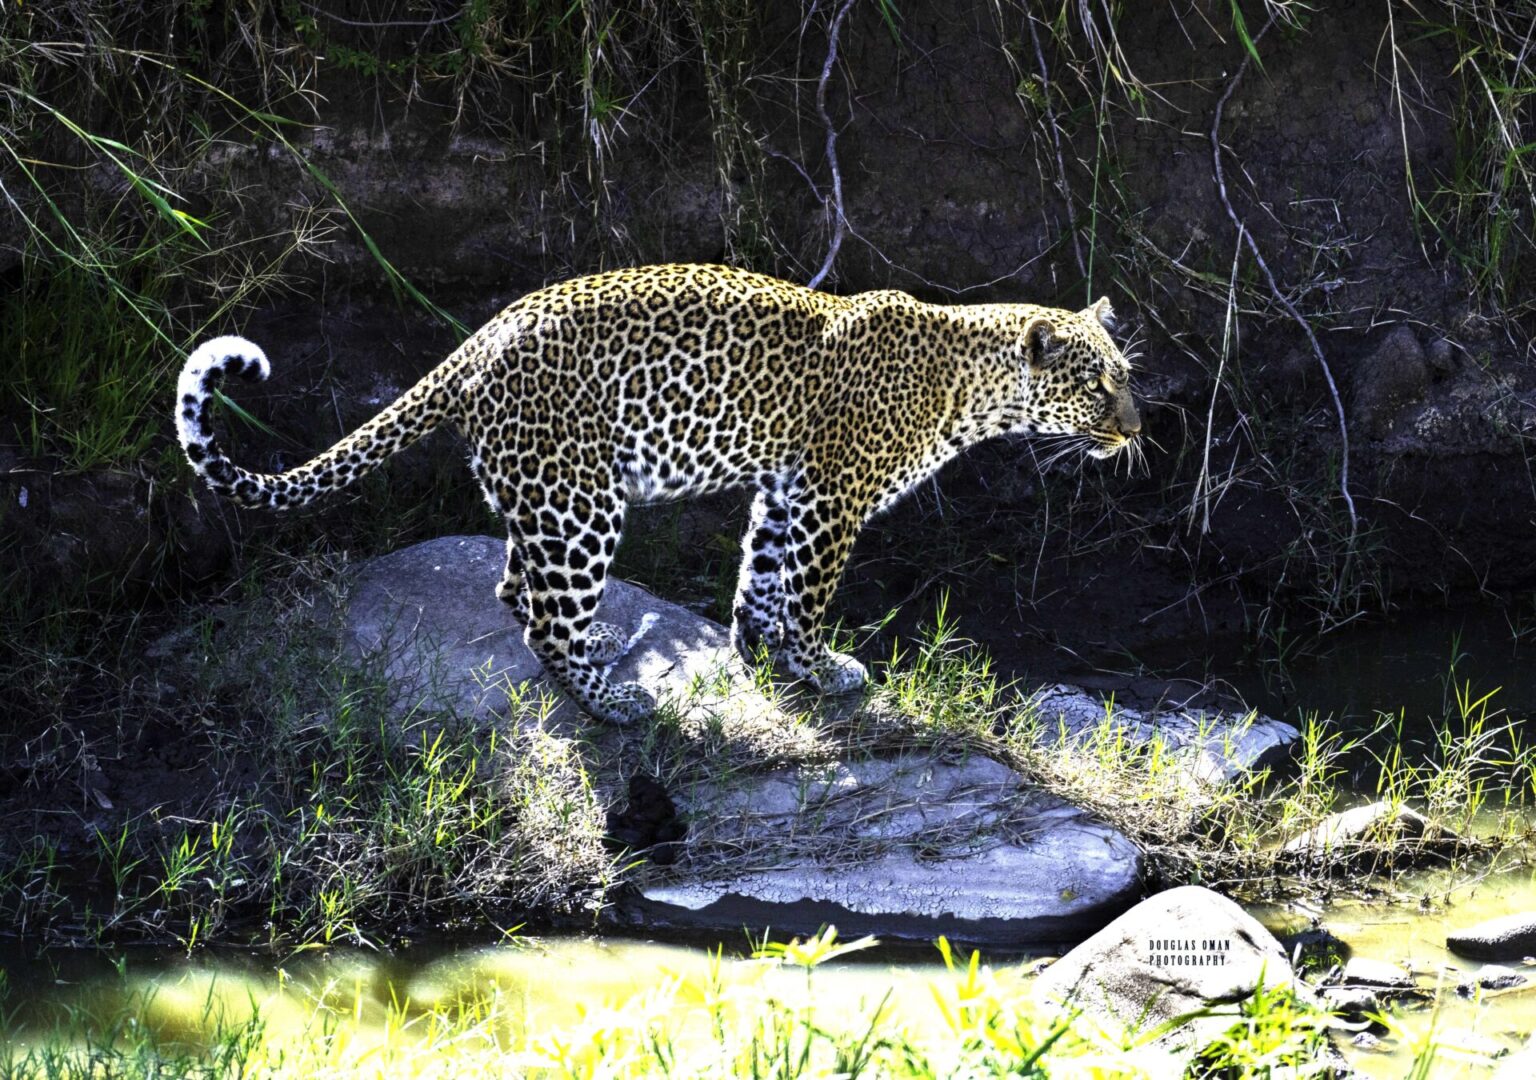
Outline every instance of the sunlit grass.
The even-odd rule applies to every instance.
[[[187,949],[236,938],[311,948],[388,940],[400,925],[441,918],[485,926],[522,922],[529,911],[597,911],[641,863],[605,844],[607,806],[638,767],[676,790],[724,790],[769,762],[789,766],[863,754],[986,754],[1014,768],[1032,785],[1096,814],[1143,849],[1156,885],[1203,883],[1250,898],[1386,885],[1421,852],[1385,841],[1303,862],[1284,854],[1282,845],[1349,804],[1362,760],[1373,766],[1380,799],[1421,812],[1437,826],[1471,835],[1453,853],[1453,866],[1471,876],[1530,860],[1533,749],[1497,707],[1497,696],[1448,677],[1450,711],[1423,746],[1407,742],[1399,718],[1350,737],[1316,716],[1306,720],[1289,769],[1252,772],[1220,784],[1205,775],[1199,753],[1129,727],[1113,702],[1087,730],[1071,734],[1027,692],[1000,682],[985,654],[966,641],[941,606],[936,625],[891,658],[863,710],[822,726],[812,719],[760,724],[762,733],[709,717],[710,679],[699,683],[702,717],[686,721],[669,705],[632,760],[548,723],[549,697],[507,686],[503,723],[489,724],[400,702],[378,666],[339,657],[333,628],[313,618],[312,607],[339,606],[340,569],[327,562],[303,562],[262,578],[242,604],[177,632],[175,650],[185,658],[161,672],[210,767],[239,781],[208,788],[206,805],[172,814],[134,816],[89,833],[84,847],[63,849],[46,836],[12,838],[0,877],[0,912],[20,931],[84,943],[128,939],[177,942]],[[89,794],[93,748],[61,722],[21,747],[37,780]],[[68,671],[42,653],[20,659],[41,678],[28,692],[41,710],[79,695]],[[147,703],[103,694],[100,704],[129,722]],[[1356,874],[1366,860],[1382,875]]]
[[[1367,861],[1384,876],[1356,878],[1356,886],[1369,888],[1414,865],[1423,850],[1412,843],[1397,847],[1387,836],[1304,866],[1284,857],[1282,845],[1360,797],[1352,788],[1361,771],[1383,801],[1422,813],[1432,828],[1466,838],[1456,855],[1469,876],[1493,865],[1517,866],[1536,858],[1536,749],[1498,704],[1499,690],[1476,690],[1449,668],[1446,714],[1428,718],[1429,738],[1417,742],[1405,735],[1402,713],[1383,715],[1371,731],[1351,733],[1315,713],[1302,718],[1299,737],[1284,768],[1251,770],[1223,783],[1204,776],[1198,749],[1216,734],[1204,728],[1183,747],[1161,736],[1132,731],[1111,701],[1097,723],[1073,735],[1023,688],[1001,683],[985,653],[962,637],[941,603],[934,626],[911,648],[893,655],[872,702],[875,712],[898,716],[929,738],[958,740],[1011,765],[1038,786],[1092,812],[1131,837],[1147,854],[1162,885],[1197,883],[1241,892],[1285,887],[1305,891]]]
[[[620,979],[608,975],[625,956],[557,958],[534,945],[483,950],[406,975],[390,975],[386,964],[360,959],[314,964],[266,979],[194,969],[143,978],[121,973],[68,998],[53,1011],[32,1009],[1,1023],[0,1077],[102,1075],[327,1077],[331,1076],[771,1076],[776,1077],[1137,1076],[1139,1036],[1105,1031],[1042,1011],[1032,1000],[1031,980],[1020,965],[992,967],[974,953],[959,957],[940,939],[941,966],[923,971],[829,964],[870,942],[840,943],[830,928],[810,939],[776,943],[747,958],[674,950],[659,968],[631,956]],[[1233,1014],[1234,1027],[1206,1057],[1210,1065],[1293,1061],[1316,1050],[1322,1017],[1282,994],[1267,992]]]

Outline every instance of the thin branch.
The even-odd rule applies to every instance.
[[[341,25],[367,29],[406,28],[426,28],[451,22],[462,14],[459,10],[427,20],[358,21],[339,16],[315,4],[306,3],[302,6],[314,15],[322,16]]]
[[[808,283],[810,288],[818,288],[830,272],[847,230],[841,175],[836,150],[838,131],[827,110],[826,101],[827,87],[837,60],[839,36],[845,19],[856,0],[844,0],[829,25],[827,54],[818,83],[816,97],[816,110],[826,132],[825,153],[832,179],[831,196],[831,208],[834,218],[833,236],[821,267]]]
[[[1051,99],[1051,89],[1048,70],[1038,33],[1034,13],[1026,11],[1025,17],[1028,24],[1042,84],[1046,118],[1050,128],[1057,164],[1059,190],[1066,210],[1076,263],[1080,273],[1086,279],[1087,273],[1078,232],[1074,206],[1065,168],[1059,129]]]
[[[1201,520],[1201,533],[1210,533],[1211,485],[1210,456],[1214,433],[1214,414],[1223,378],[1225,362],[1232,350],[1237,320],[1237,278],[1243,244],[1240,238],[1234,253],[1228,290],[1221,351],[1209,401],[1201,467],[1197,478],[1188,517],[1192,525],[1197,513],[1203,509]]]
[[[1245,53],[1240,65],[1216,105],[1210,136],[1215,180],[1221,202],[1239,237],[1253,256],[1265,279],[1273,298],[1302,329],[1326,381],[1335,409],[1341,442],[1341,459],[1339,489],[1346,506],[1350,520],[1349,551],[1353,553],[1358,529],[1358,517],[1349,486],[1350,447],[1345,411],[1335,379],[1311,324],[1282,291],[1251,233],[1247,229],[1229,201],[1222,161],[1222,152],[1219,132],[1224,109],[1247,70],[1251,59],[1251,53]],[[1265,25],[1252,39],[1255,47],[1276,21],[1273,12]]]

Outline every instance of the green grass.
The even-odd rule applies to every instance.
[[[143,458],[163,424],[166,359],[165,345],[118,293],[82,271],[71,269],[52,275],[39,274],[37,284],[0,298],[0,356],[8,359],[0,369],[0,415],[12,417],[14,437],[34,457],[55,453],[67,469],[82,469]],[[150,299],[139,292],[138,301],[147,304]]]
[[[1536,196],[1536,133],[1530,120],[1530,103],[1536,92],[1536,82],[1523,58],[1523,36],[1529,28],[1515,19],[1513,10],[1483,0],[1457,0],[1392,26],[1392,83],[1400,114],[1404,112],[1405,82],[1415,75],[1401,56],[1400,41],[1448,43],[1456,56],[1452,69],[1454,101],[1450,125],[1456,144],[1448,168],[1432,177],[1416,177],[1409,159],[1406,126],[1404,132],[1404,174],[1417,225],[1444,245],[1464,269],[1476,296],[1509,314],[1531,311],[1530,288],[1536,268],[1531,259],[1530,207]],[[1408,111],[1403,124],[1413,122]]]
[[[1193,776],[1191,755],[1161,737],[1134,737],[1111,704],[1096,727],[1070,738],[1055,717],[1041,711],[1025,688],[1001,684],[987,655],[960,636],[941,604],[936,624],[923,640],[891,657],[870,709],[933,741],[956,740],[1010,764],[1035,783],[1092,812],[1130,836],[1147,855],[1161,885],[1195,883],[1255,897],[1277,889],[1295,894],[1336,889],[1335,876],[1366,862],[1383,876],[1358,878],[1354,885],[1368,892],[1418,864],[1423,852],[1382,839],[1332,861],[1299,867],[1281,855],[1279,846],[1350,803],[1349,775],[1362,770],[1381,800],[1415,809],[1435,825],[1469,838],[1458,865],[1471,876],[1490,865],[1519,866],[1536,857],[1536,749],[1497,704],[1498,690],[1477,692],[1450,673],[1447,715],[1431,719],[1427,746],[1404,739],[1400,714],[1385,717],[1370,731],[1351,735],[1315,714],[1305,718],[1289,769],[1251,772],[1224,786],[1210,785]]]
[[[840,943],[831,928],[816,936],[759,950],[756,960],[727,960],[719,951],[671,970],[635,973],[618,986],[592,984],[532,986],[540,971],[536,950],[520,964],[488,964],[419,988],[415,1001],[366,962],[345,966],[328,979],[311,974],[267,984],[232,973],[219,977],[192,972],[177,980],[131,980],[126,972],[55,1010],[51,1023],[35,1008],[26,1024],[0,1020],[7,1048],[0,1051],[0,1077],[133,1076],[449,1076],[510,1075],[581,1078],[615,1076],[892,1077],[1137,1075],[1139,1036],[1125,1037],[1045,1014],[1030,1000],[1031,984],[1020,966],[994,968],[938,942],[945,968],[918,981],[892,973],[889,983],[866,976],[853,984],[823,965],[870,942]],[[1324,1019],[1284,994],[1267,990],[1230,1013],[1234,1026],[1202,1059],[1210,1070],[1260,1076],[1262,1067],[1313,1060],[1323,1040]]]
[[[603,879],[610,861],[600,842],[604,821],[579,756],[534,731],[487,729],[449,715],[398,710],[377,670],[340,660],[332,629],[310,617],[307,603],[326,602],[323,588],[305,593],[246,595],[241,608],[196,620],[174,632],[160,664],[126,660],[170,628],[135,626],[131,617],[112,616],[101,629],[113,644],[77,633],[22,648],[2,673],[19,723],[0,737],[0,757],[24,770],[29,788],[78,788],[89,814],[99,782],[96,760],[142,757],[155,743],[196,754],[202,779],[184,785],[173,779],[153,797],[163,808],[125,817],[61,854],[59,838],[25,829],[7,838],[0,907],[13,925],[65,940],[173,939],[189,949],[213,940],[258,936],[300,945],[361,941],[425,918],[484,917],[491,899],[554,910]],[[544,703],[533,698],[512,704],[512,719],[540,716]],[[289,576],[290,589],[319,584]]]
[[[338,956],[332,966],[292,958],[270,978],[247,971],[201,967],[145,975],[133,958],[119,961],[116,974],[26,1002],[0,976],[0,1078],[163,1077],[531,1076],[556,1078],[637,1077],[955,1077],[1142,1076],[1148,1034],[1103,1030],[1093,1022],[1045,1013],[1032,998],[1030,978],[1022,965],[989,966],[975,953],[960,957],[940,938],[941,963],[919,971],[845,967],[838,958],[871,942],[844,943],[828,928],[812,938],[759,948],[751,959],[674,949],[655,967],[655,951],[628,956],[631,966],[597,955],[544,951],[537,942],[511,943],[408,973],[377,959]],[[1227,1017],[1231,1024],[1196,1059],[1200,1075],[1262,1077],[1320,1061],[1333,1020],[1278,988],[1260,987],[1250,998],[1199,1014]],[[1396,1013],[1384,1018],[1396,1048],[1389,1064],[1410,1075],[1432,1075],[1444,1063],[1487,1066],[1486,1052],[1461,1050],[1456,1034]]]

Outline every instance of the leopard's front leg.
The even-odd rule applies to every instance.
[[[782,575],[785,592],[784,640],[779,654],[791,674],[807,679],[825,693],[844,693],[861,689],[869,680],[865,667],[853,657],[833,651],[824,641],[822,622],[864,517],[859,501],[845,494],[821,494],[813,489],[801,488],[790,493],[789,517]]]

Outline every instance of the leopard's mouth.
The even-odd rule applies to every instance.
[[[1105,459],[1115,456],[1128,448],[1132,442],[1133,438],[1117,433],[1093,432],[1091,436],[1093,443],[1087,450],[1089,456],[1098,459]]]

